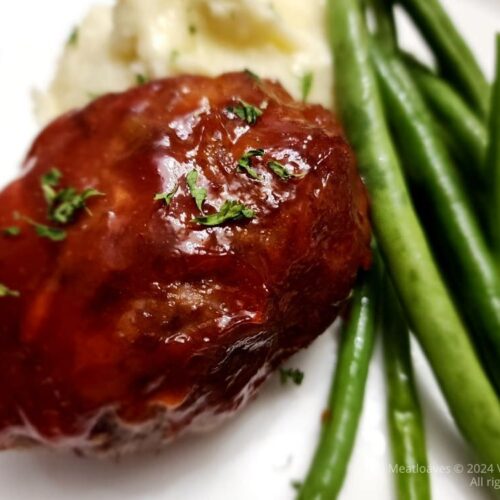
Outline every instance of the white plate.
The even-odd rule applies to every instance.
[[[269,382],[258,399],[237,417],[214,433],[182,439],[159,455],[128,458],[119,464],[101,463],[43,452],[11,452],[0,455],[0,500],[84,500],[292,500],[291,481],[303,479],[315,445],[335,359],[336,343],[331,332],[319,338],[309,350],[296,356],[288,365],[301,368],[307,374],[302,387],[281,387],[276,379]],[[30,92],[35,87],[44,88],[54,68],[56,57],[70,30],[94,0],[16,0],[8,3],[4,0],[1,5],[0,28],[0,186],[16,175],[18,164],[37,130],[32,114]],[[436,499],[472,500],[489,498],[487,491],[471,484],[474,476],[467,473],[467,464],[475,462],[455,430],[430,372],[420,352],[416,348],[415,361],[426,417],[430,462],[435,471],[432,477],[433,491]],[[378,351],[371,372],[362,422],[342,499],[391,498],[393,490],[386,429],[384,384],[380,356]],[[496,0],[445,0],[445,4],[475,50],[488,73],[492,73],[495,30],[500,31],[500,3]],[[404,29],[404,39],[413,48],[422,49],[410,29]]]

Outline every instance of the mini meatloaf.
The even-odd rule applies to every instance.
[[[272,372],[289,356],[308,345],[332,323],[350,294],[359,270],[370,266],[370,231],[366,194],[356,169],[354,156],[334,115],[320,106],[295,102],[278,83],[262,80],[248,72],[223,75],[217,78],[184,76],[151,82],[123,93],[103,96],[84,108],[60,117],[40,134],[25,161],[21,176],[0,194],[0,245],[0,448],[37,444],[76,450],[82,454],[121,452],[164,444],[185,431],[210,428],[244,405]]]

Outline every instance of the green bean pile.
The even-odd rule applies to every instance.
[[[328,0],[328,22],[335,65],[335,88],[337,109],[358,159],[358,167],[371,197],[373,230],[376,244],[374,269],[361,280],[354,295],[348,319],[344,321],[338,360],[329,401],[330,418],[326,419],[308,475],[298,491],[298,500],[331,500],[337,498],[345,478],[362,409],[368,370],[377,330],[383,335],[389,429],[394,463],[416,472],[396,475],[396,491],[400,500],[425,500],[431,498],[426,449],[424,424],[411,361],[410,333],[416,337],[430,363],[457,426],[480,463],[495,465],[492,477],[500,479],[500,199],[500,34],[497,38],[497,66],[493,88],[489,84],[472,53],[438,0]],[[436,67],[427,66],[399,48],[393,11],[397,3],[408,12],[435,56]]]

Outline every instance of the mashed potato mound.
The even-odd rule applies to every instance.
[[[47,92],[37,97],[37,113],[41,122],[45,123],[64,112],[84,105],[100,94],[123,91],[146,80],[187,73],[214,76],[225,72],[249,69],[261,76],[279,80],[295,98],[302,98],[304,75],[313,74],[313,79],[309,100],[332,107],[332,65],[325,23],[325,0],[171,0],[118,0],[114,7],[93,7],[66,45],[53,82]]]

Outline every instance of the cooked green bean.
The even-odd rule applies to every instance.
[[[461,92],[477,113],[483,118],[487,116],[489,104],[490,87],[471,50],[438,0],[397,0],[407,11],[413,19],[428,42],[435,54],[441,71],[444,77]]]
[[[485,187],[484,160],[488,137],[485,125],[472,110],[457,91],[447,82],[411,55],[403,53],[404,58],[407,66],[429,106],[438,120],[439,133],[445,134],[447,143],[460,160],[460,164],[465,170],[467,181],[471,181],[474,187],[481,190]],[[395,22],[393,17],[392,0],[365,0],[375,19],[377,39],[386,49],[400,51],[397,46],[397,40]]]
[[[492,98],[490,121],[489,129],[490,135],[489,146],[487,156],[487,173],[491,196],[489,200],[490,202],[489,218],[490,234],[493,248],[498,262],[500,262],[500,33],[496,38],[496,48],[497,52],[496,69],[496,74]]]
[[[476,185],[480,184],[484,187],[486,179],[484,161],[488,138],[487,130],[483,122],[472,111],[459,94],[446,82],[436,75],[413,62],[406,59],[407,66],[429,106],[446,129],[454,137],[455,141],[465,158],[462,165],[468,168],[467,179],[472,181]]]
[[[376,326],[376,304],[375,300],[379,292],[378,288],[377,271],[373,270],[368,278],[355,291],[349,318],[344,325],[341,335],[340,349],[328,406],[330,415],[323,425],[318,447],[308,474],[299,492],[298,499],[303,500],[331,500],[336,498],[342,487],[354,444],[363,403],[369,365],[373,350]]]
[[[394,464],[398,469],[402,468],[403,472],[394,472],[396,480],[398,499],[403,500],[427,500],[431,498],[427,456],[423,418],[415,384],[410,352],[409,331],[402,311],[389,279],[386,279],[382,304],[382,315],[381,328],[383,332],[384,348],[384,361],[386,376],[386,383],[388,390],[388,416],[393,460]]]
[[[380,44],[381,42],[388,50],[397,49],[397,42],[396,25],[393,10],[392,0],[364,0],[366,9],[369,14],[371,13],[375,22],[375,32]]]
[[[442,280],[413,207],[393,144],[388,131],[375,75],[370,62],[369,39],[358,0],[328,0],[330,33],[336,68],[336,102],[348,136],[357,153],[359,167],[371,196],[373,226],[388,270],[392,278],[412,329],[416,334],[424,349],[443,391],[455,420],[483,463],[500,463],[500,403],[478,360],[465,329]]]
[[[403,64],[398,57],[373,44],[372,53],[383,94],[387,104],[388,115],[403,156],[408,177],[418,192],[419,200],[423,204],[439,234],[439,245],[445,253],[448,265],[459,273],[462,286],[457,291],[461,298],[462,309],[468,313],[468,317],[474,324],[478,346],[496,387],[500,390],[500,284],[496,266],[454,165],[445,147],[436,135],[431,116],[416,87]]]

